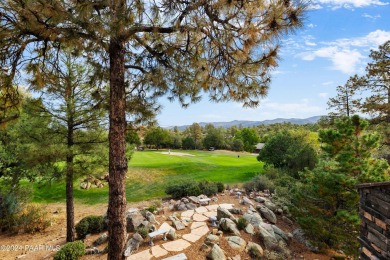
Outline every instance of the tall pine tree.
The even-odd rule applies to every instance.
[[[44,65],[37,69],[35,68],[40,65],[32,61],[27,70],[32,73],[32,77],[30,81],[31,87],[35,92],[41,95],[41,105],[36,107],[39,113],[44,116],[46,114],[52,118],[51,126],[47,134],[54,143],[57,139],[58,144],[65,148],[65,155],[61,160],[66,162],[65,170],[66,182],[66,212],[67,234],[66,238],[67,242],[73,242],[75,238],[73,185],[75,173],[80,173],[81,169],[86,173],[86,164],[94,164],[90,161],[86,162],[86,157],[82,155],[89,154],[89,158],[99,158],[95,151],[101,150],[97,145],[107,142],[104,124],[105,109],[103,111],[103,99],[94,99],[94,93],[99,90],[92,78],[92,71],[89,66],[81,63],[81,58],[73,55],[70,49],[65,49],[60,52],[48,54]]]
[[[126,123],[126,89],[133,87],[139,88],[149,95],[164,93],[172,100],[177,99],[184,106],[199,100],[201,93],[208,92],[212,101],[222,101],[231,100],[241,102],[246,106],[256,106],[260,98],[266,96],[270,81],[269,71],[276,66],[280,38],[300,27],[306,6],[300,0],[256,1],[199,0],[193,1],[169,0],[153,1],[118,0],[100,1],[80,1],[76,0],[60,1],[5,0],[0,3],[0,67],[11,67],[10,79],[16,79],[15,75],[30,61],[45,56],[50,48],[61,48],[68,45],[86,55],[90,63],[94,65],[98,76],[110,81],[109,115],[110,124],[109,135],[109,166],[110,180],[108,217],[109,221],[109,259],[122,259],[125,245],[126,231],[125,213],[126,209],[125,178],[127,171],[127,165],[125,141]],[[8,87],[13,80],[7,80]],[[42,58],[41,65],[46,61]]]

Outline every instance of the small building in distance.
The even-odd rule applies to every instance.
[[[255,148],[254,153],[259,153],[262,148],[264,147],[265,143],[260,143],[256,144]]]

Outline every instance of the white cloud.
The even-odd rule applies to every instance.
[[[330,60],[332,64],[331,68],[342,72],[348,74],[356,73],[360,68],[370,49],[376,49],[377,47],[390,39],[390,31],[377,30],[362,37],[350,38],[344,38],[329,42],[321,42],[322,47],[311,51],[302,52],[298,55],[304,60],[311,61],[317,58],[324,58]]]
[[[332,81],[328,81],[321,84],[324,86],[334,85],[334,82]]]
[[[314,28],[318,26],[312,23],[311,23],[307,25],[307,27],[312,28]]]
[[[308,8],[310,10],[318,10],[324,8],[322,6],[318,4],[313,4],[313,3],[309,5]]]
[[[317,44],[308,40],[304,42],[306,43],[305,44],[308,46],[316,46]]]
[[[377,5],[381,6],[389,4],[388,3],[380,1],[381,0],[316,0],[314,4],[312,5],[318,5],[322,6],[323,5],[327,5],[333,8],[356,8],[365,7],[373,5]]]
[[[375,20],[381,18],[381,15],[377,14],[379,15],[370,15],[366,13],[362,15],[362,17],[367,18],[371,20]]]
[[[289,73],[289,71],[281,70],[275,70],[271,72],[271,75],[275,76],[278,75],[284,75]]]
[[[324,92],[320,93],[317,95],[321,98],[326,99],[328,98],[328,93]]]

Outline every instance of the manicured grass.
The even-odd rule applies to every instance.
[[[236,184],[245,182],[249,180],[255,175],[262,171],[262,164],[257,161],[254,155],[240,153],[239,159],[236,153],[224,151],[173,151],[172,149],[171,154],[161,154],[168,151],[145,151],[135,152],[129,163],[129,169],[126,182],[126,192],[127,200],[131,202],[146,200],[154,198],[166,196],[164,191],[166,186],[172,183],[184,182],[190,180],[206,180],[220,182],[227,184]],[[34,184],[34,195],[33,200],[36,202],[54,202],[65,201],[65,185],[62,180],[49,186],[47,185],[38,187],[38,184]],[[74,182],[74,195],[76,202],[90,204],[107,203],[108,199],[108,186],[100,189],[95,188],[88,190],[83,190],[79,188],[80,179]],[[178,152],[190,154],[195,156],[177,156],[172,154]]]

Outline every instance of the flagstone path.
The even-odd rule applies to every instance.
[[[202,206],[197,208],[194,210],[188,210],[181,213],[181,219],[189,219],[193,222],[190,226],[190,233],[184,234],[181,239],[173,240],[175,241],[166,242],[160,245],[154,246],[149,249],[141,251],[127,257],[127,260],[149,260],[153,258],[153,257],[158,258],[162,257],[166,255],[170,252],[179,252],[184,250],[189,247],[193,243],[197,241],[210,232],[207,222],[210,216],[217,216],[217,209],[219,206],[226,209],[233,208],[233,204],[216,204],[214,205]],[[158,229],[172,229],[174,228],[165,221]],[[180,254],[180,257],[185,257],[186,260],[186,256],[184,254]]]

